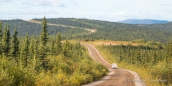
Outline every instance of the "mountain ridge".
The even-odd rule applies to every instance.
[[[113,22],[94,20],[85,19],[69,18],[47,18],[47,22],[52,25],[48,25],[48,34],[53,37],[54,36],[58,33],[61,33],[63,39],[69,39],[94,40],[112,40],[125,41],[129,41],[139,39],[144,39],[147,41],[154,41],[159,42],[166,43],[170,41],[172,37],[172,22],[165,24],[147,24],[143,25],[131,24],[125,24],[117,22]],[[41,24],[33,23],[21,20],[5,20],[1,23],[10,25],[11,29],[11,33],[15,32],[14,31],[14,27],[17,26],[17,29],[19,33],[18,35],[21,36],[26,36],[26,32],[29,36],[39,36],[41,29]],[[87,28],[91,30],[95,30],[96,28],[96,33],[90,33],[90,35],[84,33],[88,33],[88,30],[84,30],[83,28]],[[42,22],[42,19],[33,19],[40,22]],[[78,27],[76,28],[70,28],[72,27]],[[54,26],[57,25],[59,26]]]
[[[125,19],[127,20],[119,21],[119,23],[132,24],[165,24],[170,22],[171,21],[163,20],[149,19]]]

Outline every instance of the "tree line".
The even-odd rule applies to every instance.
[[[171,66],[172,58],[172,42],[170,42],[164,47],[148,45],[141,45],[137,46],[127,45],[118,45],[114,46],[114,45],[107,46],[101,45],[103,46],[99,46],[100,50],[102,50],[107,53],[113,56],[108,58],[120,64],[122,62],[123,62],[128,65],[133,65],[139,68],[142,68],[147,71],[145,72],[147,73],[153,77],[153,79],[164,80],[166,80],[166,82],[158,82],[160,86],[163,85],[168,85],[170,86],[172,81],[172,64]],[[141,79],[145,80],[144,78]]]
[[[71,39],[79,39],[83,40],[87,39],[92,40],[97,40],[101,39],[108,40],[114,40],[129,41],[139,39],[144,39],[148,41],[152,41],[166,43],[171,40],[172,34],[171,36],[172,29],[171,31],[172,23],[164,24],[145,25],[139,25],[125,24],[114,22],[103,21],[95,20],[84,19],[68,18],[50,18],[46,20],[48,21],[47,22],[55,24],[59,24],[61,25],[78,27],[79,28],[75,28],[56,26],[47,26],[49,27],[48,32],[48,34],[52,35],[56,35],[59,31],[60,32],[63,38],[62,39],[68,38]],[[21,36],[25,36],[25,35],[27,32],[29,36],[40,36],[36,33],[41,33],[41,25],[39,24],[28,22],[21,20],[2,20],[3,24],[7,23],[10,24],[11,28],[10,32],[14,32],[14,29],[17,24],[18,26],[18,35]],[[90,35],[84,34],[87,31],[81,28],[84,28],[97,29],[97,32]],[[35,20],[39,21],[43,21],[40,19],[35,19]],[[78,35],[76,34],[81,34],[82,32],[82,35]]]
[[[3,25],[1,21],[0,26],[0,85],[3,86],[17,86],[21,85],[32,86],[66,86],[79,86],[93,81],[98,79],[107,73],[108,71],[105,67],[100,64],[96,63],[92,60],[90,58],[88,54],[86,52],[88,51],[78,42],[69,42],[69,40],[67,40],[62,43],[62,38],[60,33],[53,37],[49,37],[48,31],[49,25],[48,27],[47,22],[45,16],[42,21],[42,25],[41,32],[39,38],[37,37],[30,37],[28,34],[24,37],[19,38],[18,34],[17,27],[14,28],[16,28],[13,34],[11,36],[10,30],[10,26],[7,24]]]
[[[171,32],[172,34],[171,26],[172,28],[172,23],[162,24],[146,25],[142,25],[124,24],[116,22],[103,21],[97,20],[84,19],[68,18],[50,18],[46,20],[48,21],[48,22],[56,24],[60,24],[68,26],[72,26],[84,28],[97,29],[97,32],[90,35],[86,35],[80,36],[75,37],[75,38],[82,39],[88,39],[93,40],[91,39],[97,40],[101,39],[108,40],[114,40],[129,41],[139,39],[144,39],[148,41],[152,41],[166,43],[172,38]],[[40,19],[34,19],[40,21],[42,20]]]
[[[39,34],[41,34],[41,26],[42,28],[41,24],[33,23],[28,21],[20,20],[22,19],[19,19],[15,20],[2,20],[2,26],[5,26],[7,23],[10,27],[10,33],[13,33],[15,31],[15,27],[17,26],[18,34],[18,36],[26,36],[24,35],[28,34],[28,36],[35,37],[39,37]],[[50,28],[48,28],[48,33],[51,37],[51,35],[54,36],[58,33],[61,33],[62,37],[62,39],[71,38],[75,35],[82,33],[88,32],[85,30],[80,28],[76,28],[64,27],[60,26],[46,25]],[[43,20],[39,21],[42,22],[42,21]]]

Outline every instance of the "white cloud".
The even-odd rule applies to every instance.
[[[172,8],[171,7],[172,5],[170,0],[151,0],[153,1],[147,0],[140,1],[136,0],[127,0],[128,2],[124,4],[124,1],[126,2],[126,0],[119,0],[120,1],[112,0],[64,0],[0,0],[0,8],[1,13],[0,18],[29,18],[43,17],[41,16],[43,15],[51,17],[74,17],[81,18],[98,19],[102,20],[102,19],[114,21],[117,21],[125,19],[134,18],[151,18],[160,19],[158,18],[172,20],[172,17],[170,16],[172,12]]]
[[[116,15],[125,15],[127,13],[124,11],[119,11],[121,12],[117,12]]]
[[[133,11],[131,14],[133,15],[134,13],[134,15],[140,13],[137,11]]]
[[[107,14],[109,17],[119,16],[123,16],[127,14],[125,11],[119,11],[121,12]]]
[[[30,4],[36,6],[50,6],[63,7],[65,6],[63,2],[60,0],[28,0],[24,2],[26,4]]]
[[[0,0],[0,2],[6,2],[11,0]]]
[[[70,1],[76,6],[79,4],[77,2],[73,1]]]

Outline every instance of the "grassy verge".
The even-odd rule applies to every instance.
[[[123,61],[119,62],[117,61],[115,57],[117,57],[117,56],[111,53],[110,52],[110,51],[106,49],[102,49],[100,45],[97,45],[96,47],[100,52],[101,54],[105,59],[106,60],[111,63],[117,63],[118,65],[118,67],[131,70],[137,72],[143,81],[145,81],[146,85],[149,86],[165,86],[165,85],[158,83],[160,82],[156,80],[160,80],[157,78],[152,76],[150,72],[150,71],[152,67],[145,67],[146,65],[141,67],[133,64],[129,64]]]

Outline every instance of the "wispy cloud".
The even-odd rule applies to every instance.
[[[121,12],[117,12],[116,15],[125,15],[127,13],[124,11],[119,11]]]
[[[106,20],[117,21],[130,18],[152,18],[159,19],[159,18],[163,19],[172,20],[171,13],[172,15],[172,1],[170,0],[143,0],[141,1],[135,0],[89,0],[0,0],[0,11],[1,13],[0,18],[26,18],[28,19],[38,17],[42,17],[42,15],[45,15],[51,17],[69,17],[97,19]],[[126,3],[123,2],[128,2]]]
[[[172,6],[172,4],[158,4],[161,6]]]
[[[128,8],[132,6],[126,5],[112,5],[113,8]]]
[[[0,2],[7,2],[12,0],[0,0]]]
[[[73,1],[70,1],[76,6],[79,4],[77,2]]]
[[[0,0],[1,3],[0,4],[3,3],[8,3],[21,2],[25,2],[22,0]]]
[[[51,6],[60,7],[64,7],[65,6],[63,2],[60,0],[28,0],[24,2],[24,4],[28,4],[36,6]]]
[[[127,14],[125,11],[119,11],[119,12],[107,14],[109,17],[119,16],[123,16]]]
[[[56,16],[59,12],[56,10],[42,9],[43,10],[31,9],[1,9],[0,11],[5,14],[12,15],[40,15],[45,14],[46,15],[50,14],[55,15],[56,13]]]

